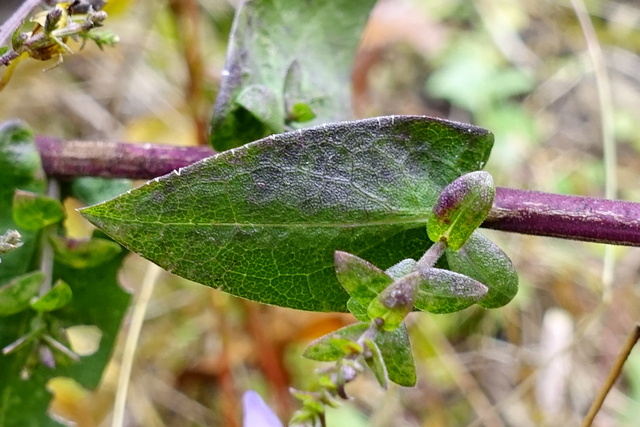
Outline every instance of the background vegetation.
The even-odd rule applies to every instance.
[[[487,168],[497,185],[602,197],[605,188],[601,130],[601,103],[586,40],[571,3],[563,1],[491,0],[380,0],[367,29],[352,78],[356,117],[392,114],[427,114],[481,125],[496,133],[496,144]],[[501,246],[513,260],[521,277],[520,293],[508,307],[489,311],[476,307],[451,315],[414,314],[410,327],[420,379],[417,388],[380,390],[373,377],[362,378],[348,388],[355,401],[331,414],[330,426],[402,425],[407,426],[495,425],[496,413],[505,425],[520,426],[578,424],[638,316],[640,252],[633,248],[616,248],[612,293],[603,303],[603,245],[483,231]],[[80,54],[66,57],[61,66],[42,74],[43,62],[24,61],[1,96],[0,120],[19,117],[40,133],[70,138],[169,143],[176,145],[204,144],[212,106],[219,83],[234,6],[224,0],[111,0],[105,10],[111,15],[106,25],[120,36],[119,46],[102,52],[90,45]],[[287,387],[303,388],[316,364],[299,357],[308,340],[352,321],[350,315],[305,313],[246,302],[158,271],[131,255],[120,275],[124,284],[137,293],[143,281],[157,277],[138,348],[127,408],[130,425],[240,425],[240,396],[245,389],[257,389],[284,418],[293,410]],[[637,175],[640,168],[640,7],[632,1],[587,1],[609,77],[619,158],[616,171],[621,199],[640,201]],[[84,426],[108,425],[122,352],[119,346],[99,390],[92,394],[67,381],[56,381],[54,410]],[[608,397],[595,425],[635,425],[640,402],[640,356],[634,353],[627,362],[624,377]],[[73,212],[80,202],[67,200],[69,231],[76,236],[88,235],[91,229]]]

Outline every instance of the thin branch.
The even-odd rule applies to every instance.
[[[493,207],[483,226],[487,228],[518,233],[629,246],[640,246],[640,203],[555,194],[498,187]],[[46,174],[63,180],[81,176],[95,176],[113,178],[152,179],[193,163],[215,153],[208,147],[180,147],[150,144],[130,144],[113,142],[63,141],[48,137],[38,136],[36,141]]]
[[[621,373],[625,363],[634,347],[640,338],[640,325],[635,325],[612,367],[606,380],[595,399],[588,413],[583,422],[582,427],[590,427],[603,404],[607,395],[614,385]]]
[[[13,33],[19,28],[36,7],[37,7],[41,4],[41,0],[24,0],[23,4],[10,16],[0,28],[0,46],[4,46],[9,44]]]

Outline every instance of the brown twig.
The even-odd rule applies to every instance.
[[[640,338],[640,325],[635,325],[610,371],[608,376],[590,408],[588,413],[583,422],[582,427],[590,427],[603,404],[606,397],[622,371],[624,365],[633,348]]]

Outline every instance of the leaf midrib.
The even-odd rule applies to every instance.
[[[125,221],[118,217],[108,216],[94,216],[87,212],[87,215],[97,219],[112,220],[128,224],[152,225],[167,226],[174,226],[178,227],[183,226],[210,227],[240,227],[262,228],[293,227],[339,228],[368,227],[390,225],[406,225],[411,224],[420,225],[424,225],[428,222],[428,217],[424,217],[398,220],[380,220],[364,222],[332,223],[327,222],[315,223],[299,222],[277,223],[256,223],[250,222],[242,223],[224,222],[226,223],[216,222],[172,222],[131,220]]]

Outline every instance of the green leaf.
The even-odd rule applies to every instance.
[[[406,275],[410,274],[414,269],[417,263],[414,259],[409,258],[401,261],[385,270],[385,273],[393,279],[397,280]]]
[[[336,251],[334,256],[337,279],[340,283],[353,299],[363,306],[368,306],[373,299],[377,297],[379,293],[389,286],[393,281],[386,273],[367,261],[348,253],[340,251]]]
[[[399,327],[392,331],[379,331],[374,340],[380,349],[383,360],[390,380],[399,385],[407,387],[411,387],[415,385],[417,377],[416,370],[406,325],[404,323]]]
[[[5,427],[42,426],[60,425],[49,418],[47,411],[51,398],[46,386],[50,378],[62,376],[72,378],[86,388],[95,389],[99,383],[106,365],[111,355],[119,328],[130,301],[130,295],[122,290],[116,280],[117,272],[124,257],[124,252],[110,261],[94,268],[76,269],[57,263],[54,268],[54,280],[61,279],[67,283],[73,292],[73,298],[69,305],[53,313],[60,325],[94,325],[102,331],[102,337],[98,351],[89,356],[81,357],[79,362],[57,367],[54,371],[40,365],[36,366],[31,377],[26,382],[20,378],[20,372],[25,362],[30,346],[5,356],[0,354],[0,425]],[[29,331],[29,327],[34,311],[25,311],[3,319],[0,323],[0,347],[12,343]]]
[[[415,303],[415,307],[419,310],[435,313],[449,313],[461,310],[466,308],[477,302],[487,294],[488,288],[483,284],[478,281],[464,275],[447,270],[435,268],[430,268],[426,270],[411,274],[410,276],[417,274],[419,278],[419,286]]]
[[[236,99],[237,103],[252,114],[257,119],[267,125],[271,133],[280,133],[284,131],[284,111],[278,96],[271,91],[268,87],[261,85],[251,85],[242,90]]]
[[[388,386],[388,375],[385,364],[383,360],[381,352],[377,344],[372,340],[367,338],[365,341],[365,345],[370,353],[370,357],[365,357],[365,361],[374,374],[379,383],[382,388],[386,389]]]
[[[386,331],[390,331],[396,329],[403,322],[405,318],[412,310],[418,294],[418,288],[421,283],[421,275],[418,271],[402,277],[395,281],[382,292],[380,293],[378,297],[372,300],[368,307],[367,311],[369,318],[374,319],[379,318],[383,320],[382,329]]]
[[[57,262],[64,264],[77,269],[90,268],[95,267],[112,259],[122,251],[122,247],[118,244],[110,240],[94,237],[87,240],[77,240],[66,238],[59,236],[51,236],[49,240],[53,248]]]
[[[307,122],[313,120],[316,116],[311,106],[305,103],[295,103],[289,111],[288,120],[294,122]]]
[[[448,250],[445,253],[450,269],[470,277],[482,283],[488,287],[488,294],[477,303],[484,308],[496,308],[506,305],[516,295],[518,288],[518,275],[510,259],[499,247],[483,235],[476,231],[462,248],[456,252]]]
[[[45,276],[43,272],[35,271],[15,278],[0,288],[0,316],[8,316],[22,311],[28,308],[31,298],[37,295]]]
[[[26,273],[32,268],[37,242],[37,233],[18,227],[13,220],[12,207],[15,190],[19,189],[39,193],[43,193],[45,189],[44,173],[41,166],[40,158],[33,141],[33,134],[21,121],[11,121],[0,124],[0,186],[0,231],[15,229],[22,235],[23,247],[2,256],[2,263],[0,269],[0,285],[15,277]]]
[[[30,304],[33,309],[39,312],[49,312],[57,310],[67,305],[72,300],[72,291],[68,284],[62,280],[58,280],[52,288],[46,293],[32,302]]]
[[[121,244],[173,273],[248,299],[281,306],[314,311],[344,311],[349,297],[335,277],[334,251],[338,250],[355,254],[384,269],[406,258],[419,258],[430,244],[425,231],[427,219],[441,189],[460,175],[481,168],[487,159],[494,139],[489,132],[473,126],[418,116],[392,116],[320,126],[270,137],[228,152],[224,152],[152,181],[143,186],[104,203],[81,210],[84,216]]]
[[[329,2],[303,2],[296,0],[254,0],[244,2],[237,11],[233,25],[223,77],[212,120],[211,143],[218,152],[233,148],[284,129],[286,120],[291,126],[309,119],[308,112],[299,112],[298,120],[285,117],[285,113],[295,112],[292,107],[297,104],[309,105],[316,117],[307,123],[311,125],[340,121],[351,117],[351,97],[349,91],[353,63],[361,34],[375,0],[337,0]],[[245,90],[251,87],[261,89],[251,89],[252,96],[248,97]]]
[[[356,323],[339,329],[321,337],[311,342],[304,351],[303,356],[309,359],[320,361],[334,361],[354,353],[362,353],[362,348],[355,343],[368,328],[368,324],[364,323]]]
[[[88,205],[99,203],[112,198],[131,189],[132,187],[131,181],[127,179],[110,179],[94,177],[82,177],[74,180],[71,185],[71,194],[82,202]]]
[[[26,230],[37,231],[49,225],[57,223],[64,219],[64,208],[61,202],[53,198],[26,191],[16,190],[13,201],[13,217],[16,224],[20,227]]]
[[[361,304],[353,298],[349,298],[346,305],[347,311],[354,315],[356,319],[362,322],[368,322],[371,320],[368,315],[367,309],[368,305],[366,306]]]
[[[447,241],[447,247],[453,250],[458,250],[475,230],[480,226],[488,214],[492,206],[495,194],[495,188],[491,175],[482,171],[477,171],[466,174],[456,179],[442,191],[433,209],[433,214],[429,219],[427,226],[429,238],[434,242],[442,240]]]

